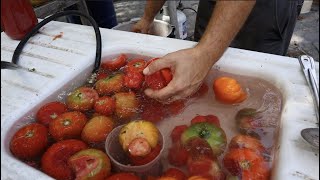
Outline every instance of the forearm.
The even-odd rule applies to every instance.
[[[205,55],[207,56],[210,61],[209,63],[212,65],[219,59],[230,44],[233,39],[237,34],[243,25],[250,13],[255,4],[255,0],[238,0],[236,1],[217,1],[216,6],[210,20],[208,24],[205,32],[200,41],[196,47]]]
[[[143,18],[149,21],[153,21],[153,19],[154,19],[156,15],[160,10],[163,6],[166,1],[167,0],[147,0],[144,12]]]

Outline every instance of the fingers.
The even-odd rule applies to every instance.
[[[172,65],[171,61],[167,59],[163,58],[160,58],[159,60],[151,62],[144,70],[144,72],[143,70],[144,75],[150,75],[164,68],[170,68]]]
[[[164,101],[168,100],[171,96],[175,95],[177,92],[172,85],[169,85],[159,90],[146,89],[145,92],[146,95],[154,99],[156,99],[160,101]]]

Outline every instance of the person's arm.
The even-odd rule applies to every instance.
[[[167,0],[147,0],[145,7],[144,14],[140,21],[135,24],[132,29],[133,32],[146,33],[149,31],[151,24],[153,21],[156,15],[160,10],[163,6],[166,1]]]
[[[195,92],[201,84],[211,68],[213,64],[217,62],[223,54],[244,23],[255,4],[255,0],[239,0],[233,1],[217,1],[216,7],[203,36],[198,44],[193,48],[181,50],[176,52],[170,53],[156,61],[152,63],[143,71],[145,75],[149,75],[159,70],[167,67],[170,68],[173,73],[173,79],[167,86],[160,90],[156,91],[148,89],[144,92],[151,97],[163,101],[172,101],[187,97]]]

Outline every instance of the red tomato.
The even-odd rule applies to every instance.
[[[186,179],[186,175],[180,170],[176,168],[169,168],[169,170],[168,168],[164,174],[164,176],[168,177],[172,177],[176,179],[177,180],[184,180]]]
[[[270,170],[263,158],[263,157],[254,151],[250,149],[241,148],[243,149],[236,148],[238,149],[230,149],[224,157],[223,160],[224,167],[233,175],[236,176],[240,176],[242,180],[257,179],[261,180],[265,180],[269,179],[270,171]]]
[[[167,85],[172,79],[172,74],[170,69],[169,68],[165,68],[161,70],[154,73],[150,75],[145,76],[145,81],[148,87],[149,87],[152,89],[157,90],[161,89]],[[147,62],[147,66],[154,61],[160,59],[158,58],[154,58]]]
[[[229,149],[241,148],[245,148],[250,149],[259,153],[262,155],[266,153],[266,149],[265,148],[262,144],[258,139],[251,137],[253,136],[243,135],[238,135],[234,137],[230,140]]]
[[[145,138],[138,137],[131,141],[128,147],[128,152],[129,150],[130,155],[135,156],[144,156],[148,155],[151,151],[151,147],[148,142]]]
[[[146,61],[142,59],[134,59],[130,61],[129,61],[125,69],[126,72],[138,72],[142,73],[144,69],[146,66]]]
[[[212,149],[206,140],[203,139],[199,137],[198,138],[194,138],[189,140],[185,146],[185,148],[189,153],[190,157],[194,160],[204,159],[214,159],[214,155]]]
[[[144,75],[140,72],[133,71],[129,71],[125,74],[124,79],[124,85],[129,88],[136,89],[140,89],[143,83],[144,79]]]
[[[123,173],[118,173],[111,176],[105,179],[108,180],[141,180],[140,178],[132,173],[127,173],[121,172]]]
[[[96,76],[97,81],[101,79],[107,78],[109,74],[108,73],[103,71],[99,71],[97,74],[97,78]]]
[[[130,159],[132,163],[132,164],[137,166],[146,164],[150,162],[156,158],[159,154],[161,150],[162,146],[163,145],[158,144],[155,148],[153,148],[149,154],[145,156],[131,156],[130,154]]]
[[[42,106],[38,111],[36,115],[36,118],[37,122],[42,124],[46,126],[48,126],[51,121],[56,118],[57,118],[57,116],[65,112],[67,112],[67,107],[64,103],[58,102],[51,102]]]
[[[198,90],[199,91],[197,91],[190,97],[193,98],[198,97],[202,97],[204,95],[208,92],[209,88],[207,84],[203,83]]]
[[[63,114],[62,114],[56,119],[49,124],[49,132],[56,141],[64,140],[65,139],[80,138],[81,133],[87,121],[87,120],[86,116],[82,113],[80,112],[74,111],[72,112],[67,112]]]
[[[10,149],[14,156],[20,159],[32,159],[36,157],[41,155],[45,150],[48,144],[48,132],[47,128],[43,125],[38,123],[33,123],[25,126],[19,129],[14,135],[11,140],[10,145]]]
[[[122,73],[115,73],[117,74],[112,74],[103,79],[97,81],[95,85],[95,88],[99,95],[102,95],[116,93],[121,91],[124,86],[124,74]]]
[[[171,139],[173,143],[180,141],[181,135],[188,127],[187,125],[178,125],[180,126],[176,126],[172,131],[170,137],[171,135]]]
[[[189,160],[187,164],[187,168],[190,175],[193,176],[200,176],[204,178],[215,180],[223,180],[225,179],[225,175],[221,169],[217,160],[208,159],[204,158],[205,159],[193,160]]]
[[[201,116],[203,115],[199,115],[195,117],[191,120],[191,124],[193,124],[201,122],[207,122],[215,125],[219,127],[220,127],[220,121],[217,116],[213,115]]]
[[[71,168],[68,165],[68,160],[71,156],[79,151],[80,151],[87,148],[87,145],[83,142],[79,140],[69,139],[70,140],[66,140],[58,142],[49,147],[42,157],[41,162],[41,167],[44,172],[49,175],[56,179],[67,180],[71,180],[75,178]]]
[[[118,57],[108,61],[102,60],[103,62],[101,64],[101,68],[111,71],[115,71],[119,69],[127,64],[127,56],[124,54],[120,54]]]
[[[93,107],[95,102],[99,97],[99,96],[96,90],[92,88],[86,87],[80,87],[75,90],[67,97],[67,101],[66,103],[69,108],[76,111],[84,111],[91,110]]]
[[[178,100],[173,102],[172,102],[169,104],[167,104],[167,109],[169,113],[169,114],[173,115],[177,115],[182,112],[185,107],[185,101],[183,100]]]
[[[115,109],[115,100],[111,97],[107,96],[103,96],[96,100],[95,105],[94,103],[94,108],[95,112],[100,114],[103,115],[108,116],[112,115]]]
[[[178,167],[183,166],[186,164],[189,157],[189,154],[187,150],[178,142],[176,144],[175,142],[169,150],[168,155],[168,159],[170,164]]]

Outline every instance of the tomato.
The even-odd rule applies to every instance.
[[[220,121],[217,116],[213,115],[201,116],[203,115],[198,115],[191,120],[191,124],[193,124],[203,122],[207,122],[215,125],[219,127],[220,127]]]
[[[79,138],[84,127],[87,121],[87,120],[86,116],[82,113],[80,112],[74,111],[72,112],[67,112],[62,114],[57,118],[50,123],[49,126],[49,132],[56,141],[58,141],[66,139]]]
[[[99,150],[95,149],[86,149],[80,151],[73,155],[68,159],[68,164],[76,174],[76,179],[103,179],[109,176],[111,172],[111,165],[109,157],[103,152]]]
[[[227,104],[231,104],[240,103],[244,101],[247,97],[247,94],[243,91],[241,86],[240,85],[235,79],[228,77],[220,77],[216,79],[215,79],[213,83],[213,89],[215,96],[216,99],[221,102]]]
[[[94,109],[96,113],[98,113],[102,115],[108,116],[112,115],[115,109],[115,100],[111,97],[107,96],[103,96],[103,97],[98,98],[95,103],[94,105]]]
[[[259,140],[250,136],[246,135],[238,135],[234,137],[231,140],[229,145],[229,149],[241,148],[245,148],[250,149],[259,153],[262,155],[266,153],[266,149],[265,148]]]
[[[147,87],[149,87],[152,89],[157,90],[161,89],[167,85],[172,79],[172,73],[170,69],[169,68],[165,68],[150,75],[145,76],[145,80]],[[147,62],[147,66],[154,61],[160,59],[158,58],[154,58]]]
[[[121,173],[117,173],[107,178],[106,180],[141,180],[140,178],[132,173],[128,173],[122,172]]]
[[[56,118],[57,118],[57,116],[65,112],[67,112],[67,107],[64,103],[58,102],[54,101],[56,102],[51,102],[44,105],[39,109],[36,115],[36,120],[37,122],[42,124],[46,126],[48,126],[51,121]]]
[[[192,176],[187,179],[189,180],[211,180],[211,178],[208,178],[200,176]]]
[[[82,131],[81,135],[81,139],[88,143],[103,143],[108,135],[112,130],[115,126],[114,123],[111,118],[104,116],[98,116],[93,118],[87,123],[86,123]]]
[[[36,157],[41,155],[45,150],[48,144],[48,129],[44,125],[37,123],[33,123],[25,126],[21,128],[15,133],[10,142],[10,149],[13,155],[16,157],[20,159],[31,159],[36,158]]]
[[[139,103],[134,92],[124,92],[120,93],[117,93],[113,96],[115,100],[116,103],[115,114],[118,118],[122,119],[126,119],[134,117],[137,113],[139,105]]]
[[[200,87],[191,97],[191,98],[202,97],[203,96],[208,92],[209,88],[207,84],[205,83],[203,83]]]
[[[146,61],[142,59],[134,59],[130,61],[129,61],[126,67],[125,66],[125,71],[128,72],[137,72],[142,73],[144,69],[146,66]]]
[[[142,73],[134,71],[129,71],[125,74],[124,79],[124,86],[128,87],[129,88],[136,89],[140,89],[143,83],[144,79],[144,75]]]
[[[167,169],[163,176],[170,177],[172,177],[176,179],[177,180],[184,180],[186,179],[186,175],[180,170],[176,168],[171,168]]]
[[[68,95],[66,103],[68,107],[69,108],[76,111],[84,111],[91,110],[93,107],[95,102],[99,97],[97,91],[92,88],[86,87],[80,87],[75,90],[69,95]]]
[[[173,143],[180,141],[181,137],[181,134],[189,127],[186,125],[181,125],[174,127],[174,129],[172,131],[170,136]]]
[[[178,143],[174,143],[169,149],[168,155],[168,159],[170,164],[179,167],[184,166],[186,164],[189,157],[189,153],[188,152],[181,144],[182,143],[176,142]]]
[[[151,147],[148,142],[147,139],[139,137],[134,139],[130,142],[130,143],[128,147],[128,152],[133,156],[144,156],[148,155],[151,151]]]
[[[262,126],[260,123],[261,114],[260,113],[262,112],[255,110],[257,109],[249,108],[244,108],[240,110],[239,110],[236,115],[235,118],[237,126],[238,130],[239,128],[240,133],[249,135],[257,138],[260,139],[260,136],[258,132],[257,131],[258,128]]]
[[[161,150],[162,146],[163,145],[157,144],[155,148],[153,148],[149,154],[145,156],[135,156],[129,155],[130,159],[130,161],[131,161],[133,165],[138,166],[146,164],[150,162],[156,158],[159,154]]]
[[[97,81],[101,79],[107,78],[109,74],[108,73],[103,71],[99,71],[97,74],[97,78],[96,76]]]
[[[236,176],[240,176],[242,180],[257,179],[261,180],[265,180],[269,179],[269,176],[270,170],[263,158],[263,157],[254,151],[250,149],[241,148],[243,149],[241,149],[237,148],[235,149],[230,149],[225,155],[223,159],[223,163],[225,168],[233,175]]]
[[[119,92],[123,89],[124,85],[124,74],[122,73],[116,73],[118,74],[114,74],[110,75],[103,79],[97,81],[95,85],[95,89],[96,89],[99,95],[103,95],[115,93]]]
[[[167,104],[167,109],[170,115],[177,115],[182,112],[185,107],[185,101],[183,100],[178,100],[173,102],[172,102],[169,104]]]
[[[64,140],[56,143],[49,147],[42,157],[41,162],[41,167],[44,172],[49,175],[56,179],[66,180],[70,180],[74,179],[74,175],[72,170],[68,165],[68,160],[71,156],[79,151],[80,151],[87,148],[87,145],[83,142],[79,140],[70,139],[68,140]]]
[[[127,56],[124,54],[120,54],[118,57],[108,61],[102,60],[101,67],[101,68],[111,71],[115,71],[119,69],[127,64]]]
[[[211,148],[207,141],[201,138],[194,138],[190,140],[189,140],[185,146],[185,148],[189,153],[190,157],[195,160],[197,160],[205,158],[210,159],[214,159],[214,157],[215,157]]]
[[[168,177],[164,176],[166,177],[162,177],[155,179],[158,180],[176,180],[176,178],[172,177]]]

